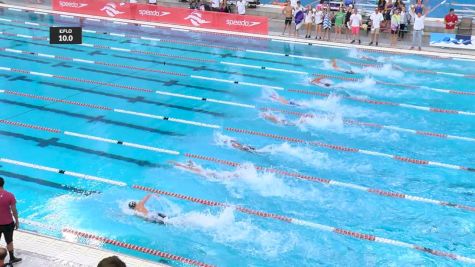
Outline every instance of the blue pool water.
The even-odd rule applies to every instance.
[[[240,205],[248,208],[418,245],[475,259],[475,211],[383,196],[359,190],[355,185],[475,207],[475,172],[441,166],[417,165],[375,154],[353,153],[310,144],[228,131],[228,127],[418,159],[475,168],[475,119],[473,113],[457,114],[432,112],[411,108],[416,106],[475,112],[474,91],[474,62],[406,55],[393,55],[349,49],[314,46],[156,28],[152,29],[101,22],[82,21],[83,29],[107,34],[84,32],[84,45],[52,46],[47,41],[28,38],[48,36],[48,25],[79,25],[79,20],[3,9],[0,39],[0,101],[0,175],[6,178],[6,189],[15,193],[21,218],[27,221],[21,228],[60,237],[72,238],[55,229],[70,228],[182,256],[217,266],[409,266],[462,266],[466,263],[411,249],[358,239],[312,227],[254,216],[227,208],[211,207],[166,196],[151,199],[149,206],[170,216],[167,226],[146,222],[133,216],[127,208],[128,201],[142,198],[147,194],[130,186],[139,185],[208,200]],[[246,164],[237,168],[205,160],[191,159],[203,167],[204,176],[173,167],[170,161],[185,162],[190,159],[187,153]],[[353,187],[323,184],[257,170],[255,165],[339,181]],[[127,184],[119,186],[43,170],[24,162],[103,178]],[[79,134],[177,151],[177,155],[78,137]],[[175,266],[180,263],[109,245],[103,247]],[[308,114],[300,117],[276,111],[264,113],[289,125],[280,125],[265,119],[261,109],[267,108]],[[332,88],[312,85],[315,74],[339,76],[325,82],[334,84]],[[258,153],[251,153],[235,149],[225,141],[231,139],[256,148]],[[144,113],[208,124],[201,126],[148,117]],[[461,138],[440,138],[412,133],[406,129],[453,135]],[[404,104],[400,106],[369,104],[364,98]],[[276,94],[299,105],[285,105],[268,97]],[[348,119],[392,127],[380,128],[350,123]],[[121,37],[110,33],[148,36],[156,40]],[[316,93],[331,93],[330,97],[297,93],[292,89]],[[381,68],[364,68],[359,64],[383,64]],[[468,94],[448,94],[446,90],[457,90]],[[333,69],[331,62],[334,58],[341,70]],[[157,71],[173,72],[183,76],[165,74]],[[356,74],[343,73],[351,68]],[[357,83],[344,78],[358,78]],[[45,131],[37,127],[57,129]]]

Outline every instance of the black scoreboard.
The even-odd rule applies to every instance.
[[[50,44],[82,44],[82,28],[80,27],[50,27]]]

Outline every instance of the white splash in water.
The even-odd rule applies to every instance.
[[[169,223],[175,226],[193,231],[199,230],[208,234],[212,237],[213,241],[230,245],[234,244],[249,254],[256,255],[266,258],[273,258],[277,257],[281,254],[289,251],[296,245],[298,241],[294,235],[289,233],[283,233],[266,230],[260,228],[249,221],[237,220],[234,209],[230,207],[226,207],[219,214],[213,214],[209,212],[191,212],[185,213],[173,218],[169,218]]]

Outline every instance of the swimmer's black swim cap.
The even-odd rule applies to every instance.
[[[135,201],[131,201],[132,202],[129,202],[128,206],[130,207],[128,208],[134,209],[136,206],[136,202]]]

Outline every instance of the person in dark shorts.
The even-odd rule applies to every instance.
[[[282,11],[282,13],[285,17],[285,21],[284,28],[282,35],[284,35],[287,28],[289,29],[289,37],[291,34],[291,29],[292,29],[291,25],[293,18],[293,9],[290,3],[290,1],[287,1],[287,4]]]
[[[9,255],[10,263],[20,262],[23,259],[14,257],[13,236],[14,230],[18,229],[19,225],[18,215],[16,207],[16,200],[13,194],[3,189],[4,183],[5,183],[4,179],[0,177],[0,239],[3,235],[7,244],[7,248]]]

